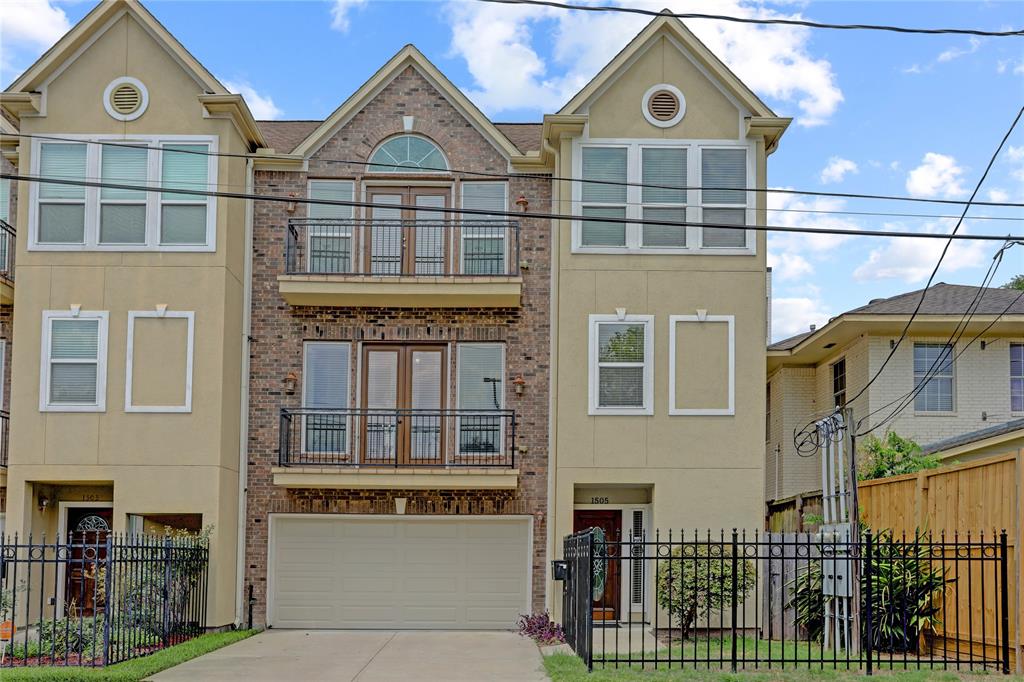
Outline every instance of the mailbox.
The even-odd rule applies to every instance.
[[[562,581],[568,579],[569,571],[569,565],[567,561],[563,560],[553,560],[551,563],[553,580]]]

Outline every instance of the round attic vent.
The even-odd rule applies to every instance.
[[[139,118],[145,111],[148,104],[148,93],[144,85],[137,79],[129,77],[122,77],[111,82],[104,91],[104,106],[108,114],[115,119],[123,121],[130,121]]]
[[[647,121],[656,126],[666,128],[676,125],[683,117],[685,110],[685,99],[680,89],[668,84],[659,84],[652,87],[645,93],[642,104],[643,114]]]

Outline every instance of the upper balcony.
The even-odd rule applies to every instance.
[[[16,241],[16,233],[14,228],[4,220],[0,219],[0,305],[13,305],[14,279],[14,260]]]
[[[421,218],[410,220],[352,219],[293,219],[288,222],[285,274],[278,277],[280,294],[290,305],[304,306],[411,307],[419,308],[490,307],[519,307],[522,289],[519,261],[519,226],[516,222],[476,219],[450,220]]]

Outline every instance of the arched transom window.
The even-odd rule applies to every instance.
[[[433,142],[415,135],[400,135],[383,142],[370,157],[368,171],[383,173],[406,172],[444,172],[448,170],[448,164],[442,152]]]

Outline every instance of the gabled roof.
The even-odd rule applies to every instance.
[[[668,34],[688,49],[691,57],[695,59],[717,79],[721,85],[755,117],[776,118],[776,114],[747,86],[677,18],[666,15],[655,18],[631,41],[589,82],[567,103],[559,110],[559,114],[574,114],[603,87],[622,73],[626,65],[637,55],[649,47],[659,36]]]
[[[1009,314],[1024,314],[1024,298],[1018,299],[1020,293],[1017,289],[987,288],[983,289],[975,286],[949,284],[940,282],[927,289],[919,314],[936,315],[963,314],[977,297],[981,299],[977,302],[976,314],[999,314],[1005,311]],[[888,315],[911,314],[917,306],[923,290],[921,289],[882,299],[875,299],[863,306],[851,310],[843,314],[867,314]]]
[[[486,138],[500,151],[509,158],[522,156],[520,150],[455,86],[415,46],[408,44],[399,51],[306,138],[292,150],[293,154],[306,157],[310,156],[384,87],[409,66],[413,67],[447,98],[450,103]]]
[[[288,154],[300,143],[308,137],[323,122],[318,120],[261,120],[257,122],[267,142],[267,146],[274,149],[276,153]]]
[[[495,123],[496,128],[502,132],[522,153],[539,152],[542,148],[542,139],[543,123]]]
[[[138,21],[207,92],[213,94],[227,94],[225,87],[137,0],[103,0],[48,50],[9,87],[5,92],[30,92],[36,90],[61,68],[63,64],[97,35],[109,28],[112,23],[126,13]]]

